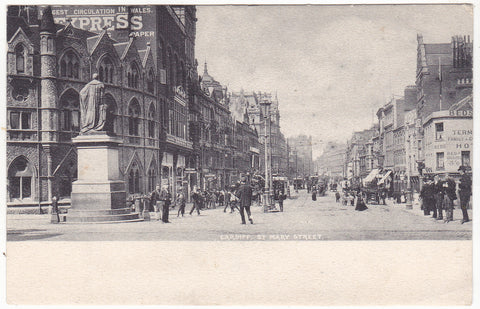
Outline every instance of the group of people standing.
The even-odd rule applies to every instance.
[[[357,191],[353,190],[349,191],[344,189],[343,193],[342,204],[345,206],[349,205],[352,206],[356,205],[355,210],[358,211],[363,211],[369,208],[366,206],[364,193],[359,190]],[[336,202],[339,203],[342,196],[339,192],[335,193]]]
[[[453,217],[454,201],[457,200],[456,185],[456,181],[447,174],[441,175],[437,174],[432,177],[426,177],[425,182],[420,193],[420,197],[422,200],[422,210],[424,211],[424,215],[430,215],[437,220],[442,220],[446,223],[453,221]],[[466,172],[466,167],[462,166],[459,169],[461,175],[458,194],[460,197],[460,204],[462,211],[462,224],[470,221],[467,210],[468,205],[472,191],[472,184],[471,177]],[[445,219],[444,216],[444,209],[445,211]]]

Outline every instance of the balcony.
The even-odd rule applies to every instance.
[[[193,143],[182,138],[174,136],[174,135],[167,133],[166,140],[166,142],[179,146],[190,149],[193,149]]]

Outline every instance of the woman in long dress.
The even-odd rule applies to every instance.
[[[316,197],[317,193],[316,187],[313,187],[312,190],[312,200],[315,201],[316,201]]]
[[[369,209],[368,208],[365,203],[363,199],[362,194],[357,194],[357,201],[355,209],[357,211],[363,211],[367,209]]]

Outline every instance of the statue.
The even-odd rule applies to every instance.
[[[81,134],[85,134],[94,131],[103,131],[106,126],[107,105],[104,101],[104,84],[98,80],[98,75],[96,72],[93,76],[93,80],[86,85],[80,92],[81,128]]]

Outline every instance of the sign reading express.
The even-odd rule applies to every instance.
[[[105,27],[108,31],[119,30],[129,30],[135,36],[145,37],[154,36],[155,22],[154,10],[150,7],[146,6],[142,7],[112,6],[54,6],[52,9],[53,16],[56,23],[65,24],[70,20],[72,25],[76,28],[93,32],[101,32]]]

